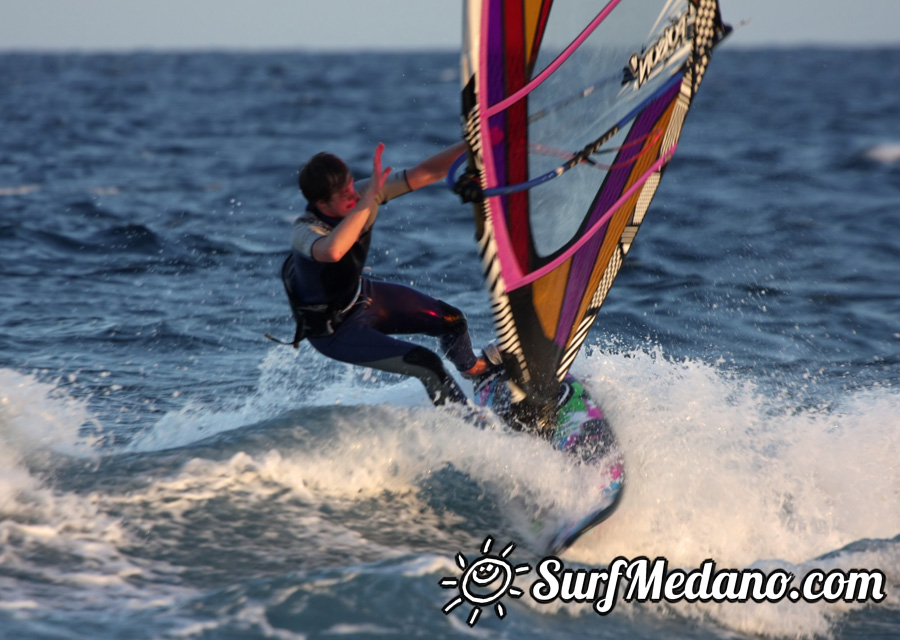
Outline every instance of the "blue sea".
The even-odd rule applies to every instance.
[[[617,513],[561,556],[567,567],[597,570],[618,557],[665,557],[673,568],[693,569],[709,558],[720,568],[808,571],[858,568],[883,571],[887,596],[881,603],[620,603],[602,618],[588,604],[538,603],[528,592],[535,572],[515,578],[525,595],[504,600],[505,618],[488,608],[471,628],[466,604],[443,614],[454,593],[438,583],[461,573],[455,556],[476,558],[488,536],[516,563],[537,564],[544,552],[528,525],[529,508],[565,516],[591,489],[589,473],[530,437],[474,428],[455,413],[431,407],[419,383],[327,361],[304,344],[296,351],[264,339],[267,332],[289,340],[294,329],[278,276],[292,221],[304,208],[295,180],[300,163],[322,149],[341,155],[363,177],[379,140],[386,144],[385,161],[400,170],[459,139],[459,70],[454,53],[256,53],[0,54],[0,497],[0,637],[21,639],[456,638],[897,638],[900,630],[900,49],[741,49],[725,44],[717,51],[653,207],[573,371],[603,407],[624,453],[628,485]],[[478,346],[493,339],[489,307],[477,262],[471,211],[440,184],[383,207],[369,258],[374,275],[422,289],[465,309]]]

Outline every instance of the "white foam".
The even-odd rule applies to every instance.
[[[61,388],[9,370],[0,370],[0,511],[0,560],[9,575],[21,574],[31,576],[29,581],[0,580],[0,600],[17,609],[39,616],[41,610],[80,610],[97,601],[119,602],[123,607],[138,607],[155,596],[167,598],[184,590],[164,582],[159,591],[151,585],[135,586],[133,578],[146,576],[144,567],[120,550],[134,544],[130,532],[117,517],[109,515],[103,497],[97,494],[82,494],[49,485],[40,470],[33,471],[31,465],[36,462],[39,468],[47,465],[46,455],[50,452],[86,457],[96,456],[91,440],[78,436],[82,425],[94,422],[85,401],[65,395]],[[168,571],[164,563],[155,563],[151,574],[159,577]],[[47,589],[42,585],[56,585],[59,589]]]
[[[53,512],[56,499],[31,472],[26,461],[43,455],[50,451],[72,455],[89,456],[93,452],[85,440],[78,436],[79,429],[91,419],[84,401],[71,398],[59,393],[57,387],[7,369],[0,369],[0,512],[9,517],[22,516],[23,521],[37,517],[39,523],[46,508]],[[49,535],[48,530],[37,523],[26,527],[28,536]]]
[[[9,369],[0,369],[0,438],[4,439],[8,446],[23,454],[33,453],[39,451],[51,451],[71,456],[93,456],[95,439],[79,436],[80,428],[89,424],[96,428],[102,429],[88,409],[86,399],[78,399],[63,393],[58,385],[38,381],[34,376],[24,375]]]
[[[900,395],[890,389],[850,396],[840,411],[794,408],[789,401],[772,400],[754,386],[698,361],[671,362],[657,353],[636,352],[613,355],[597,355],[581,365],[581,376],[604,408],[625,452],[626,490],[617,515],[573,551],[573,555],[586,562],[604,562],[616,556],[661,555],[680,566],[694,566],[706,559],[741,568],[759,559],[778,558],[799,563],[862,538],[889,538],[900,532],[900,510],[896,509],[900,470],[894,462],[900,457],[900,438],[896,426]]]
[[[418,382],[379,378],[286,349],[274,349],[261,366],[258,392],[213,410],[195,406],[169,414],[130,448],[138,452],[178,446],[304,407],[326,407],[336,398],[355,409],[316,413],[316,445],[265,451],[238,451],[225,460],[187,459],[174,471],[120,495],[60,494],[41,485],[22,460],[26,453],[47,446],[83,450],[77,432],[90,417],[85,404],[25,376],[5,372],[0,421],[7,446],[0,449],[0,510],[22,516],[0,523],[4,564],[27,563],[33,545],[46,545],[89,560],[94,568],[29,568],[50,580],[123,600],[173,597],[179,589],[161,589],[154,595],[130,586],[128,579],[144,571],[117,550],[129,544],[129,531],[107,513],[129,512],[134,522],[152,521],[164,511],[167,522],[188,525],[197,509],[226,495],[236,508],[271,502],[303,539],[340,549],[350,557],[395,557],[404,551],[393,542],[383,545],[324,512],[392,495],[399,521],[390,524],[440,541],[463,514],[432,514],[418,492],[449,464],[505,499],[502,510],[522,503],[558,514],[575,513],[585,504],[596,481],[596,469],[575,466],[540,440],[495,430],[475,430],[455,413],[430,407]],[[596,353],[581,356],[573,369],[604,409],[625,453],[626,489],[618,512],[567,552],[565,561],[604,566],[614,557],[665,556],[672,565],[689,569],[712,557],[720,568],[742,568],[766,562],[801,573],[815,566],[880,568],[896,584],[900,579],[897,544],[880,551],[847,553],[835,560],[815,561],[816,557],[864,538],[887,539],[900,533],[897,489],[900,485],[900,433],[896,428],[900,394],[889,388],[848,394],[838,409],[793,407],[788,394],[773,398],[748,381],[696,360],[672,361],[658,351]],[[744,632],[796,635],[823,633],[851,606],[784,605],[688,605],[675,607],[681,615],[713,618],[729,629]],[[46,606],[40,598],[0,587],[6,601]],[[298,431],[310,427],[303,411],[293,413]],[[512,537],[526,532],[471,532]],[[165,571],[164,563],[154,563],[154,571]],[[434,570],[431,563],[414,571]]]
[[[873,146],[865,152],[865,156],[869,159],[878,162],[886,164],[892,164],[900,162],[900,144],[894,144],[887,143]]]
[[[840,409],[794,408],[789,400],[769,398],[753,384],[697,360],[671,361],[658,352],[595,353],[581,356],[573,369],[603,407],[625,453],[626,489],[617,515],[571,550],[571,558],[588,563],[603,563],[616,556],[662,555],[678,566],[694,566],[710,556],[722,565],[742,567],[760,559],[777,558],[797,564],[862,538],[889,538],[900,532],[900,512],[895,508],[900,475],[894,461],[900,457],[900,439],[894,418],[900,408],[900,394],[888,388],[848,396]],[[578,511],[597,476],[589,468],[577,467],[539,441],[490,430],[476,430],[451,413],[430,407],[417,381],[382,380],[362,370],[329,362],[313,354],[276,347],[261,365],[258,392],[217,410],[191,406],[169,414],[127,449],[147,452],[185,444],[306,406],[327,406],[335,399],[359,409],[328,416],[332,438],[327,447],[250,460],[256,474],[295,488],[306,499],[311,482],[342,495],[374,495],[379,491],[414,492],[424,479],[449,464],[512,498],[525,497],[533,504],[561,512]],[[3,400],[7,425],[11,407],[21,409],[13,421],[39,424],[37,441],[72,443],[78,427],[88,418],[84,404],[65,397],[48,403],[52,389],[19,376],[21,401]],[[6,474],[19,477],[3,484],[13,492],[34,482],[7,451]],[[241,460],[234,460],[221,469],[203,471],[234,478]]]
[[[569,552],[571,558],[588,563],[605,563],[615,556],[662,555],[675,565],[691,567],[711,557],[723,566],[744,567],[760,559],[777,558],[798,564],[861,538],[889,538],[900,532],[900,512],[895,507],[900,473],[893,461],[900,458],[900,442],[894,418],[900,408],[900,394],[889,389],[849,395],[840,410],[793,407],[788,399],[774,399],[746,380],[699,361],[672,362],[659,351],[596,353],[578,359],[574,370],[603,407],[625,453],[627,486],[617,514]],[[429,406],[417,381],[384,380],[355,367],[331,366],[314,354],[274,348],[261,367],[260,391],[230,411],[169,414],[137,447],[140,451],[184,442],[303,406],[358,405],[358,409],[328,417],[333,438],[324,449],[289,453],[279,460],[256,460],[255,464],[271,467],[280,482],[299,488],[311,484],[341,495],[376,495],[378,491],[415,492],[421,481],[448,464],[504,494],[559,513],[575,512],[588,500],[597,475],[589,468],[575,467],[540,441],[493,431],[478,431],[453,415]]]
[[[605,410],[625,453],[626,487],[618,512],[568,551],[565,559],[595,566],[608,564],[614,557],[665,556],[672,566],[692,570],[709,557],[720,569],[756,567],[786,569],[801,577],[812,568],[860,568],[884,571],[888,585],[900,583],[900,544],[885,541],[876,552],[846,552],[822,561],[815,558],[861,539],[891,540],[900,530],[900,511],[896,508],[900,483],[900,433],[895,416],[900,415],[900,393],[889,388],[848,393],[839,408],[825,409],[792,406],[788,393],[775,397],[759,390],[756,385],[697,361],[672,362],[657,351],[592,355],[579,361],[575,371]],[[798,637],[829,634],[835,621],[860,604],[792,603],[786,600],[780,603],[680,604],[670,607],[684,616],[715,620],[726,628],[743,633]],[[900,598],[891,594],[883,606],[900,609]]]
[[[297,350],[281,347],[273,347],[259,367],[260,374],[257,391],[247,396],[224,401],[213,407],[194,401],[187,401],[181,409],[168,413],[155,424],[135,437],[123,450],[131,452],[148,452],[186,446],[212,436],[276,417],[288,411],[309,407],[326,407],[336,405],[374,405],[385,404],[414,406],[428,402],[420,383],[332,361],[318,354],[305,342]]]

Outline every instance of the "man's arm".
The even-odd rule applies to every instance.
[[[415,190],[431,184],[444,178],[455,160],[466,151],[465,142],[459,142],[428,158],[415,167],[406,170],[406,179],[411,189]]]
[[[319,262],[339,262],[361,236],[369,221],[374,215],[378,195],[384,185],[385,180],[391,171],[391,166],[383,170],[381,157],[385,146],[379,142],[374,154],[372,178],[354,209],[336,225],[330,234],[319,239],[312,246],[311,251],[313,259]]]

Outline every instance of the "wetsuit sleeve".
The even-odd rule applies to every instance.
[[[314,260],[312,253],[312,245],[319,239],[328,235],[331,229],[312,216],[304,216],[297,219],[293,225],[292,234],[292,248],[302,256],[309,259]]]
[[[392,172],[387,178],[385,184],[375,202],[380,205],[384,204],[388,201],[412,191],[406,177],[406,170],[394,173]],[[359,193],[363,193],[368,184],[371,179],[365,179],[356,183],[356,189]]]

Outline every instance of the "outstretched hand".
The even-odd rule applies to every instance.
[[[375,149],[373,160],[372,184],[374,187],[374,192],[379,193],[383,187],[387,177],[393,169],[389,167],[382,169],[382,156],[385,146],[383,143],[379,143]]]

